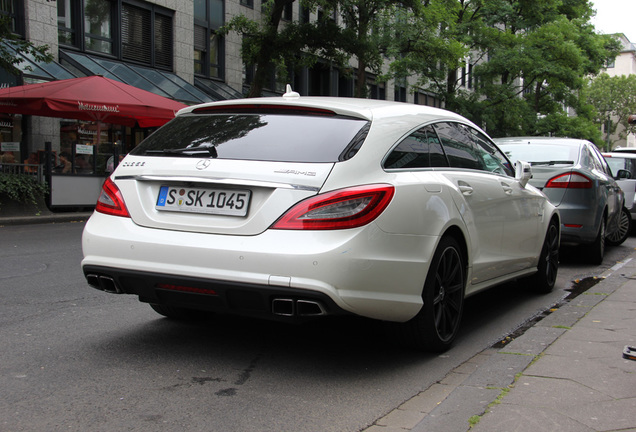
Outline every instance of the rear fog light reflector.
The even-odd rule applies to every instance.
[[[156,288],[174,291],[186,292],[191,293],[211,295],[218,295],[215,290],[185,286],[170,284],[158,283],[160,284],[156,284]]]

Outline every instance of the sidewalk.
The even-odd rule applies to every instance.
[[[428,432],[432,431],[511,432],[539,432],[636,431],[636,361],[622,358],[625,345],[636,346],[636,252],[629,258],[606,271],[598,284],[554,310],[520,336],[500,349],[487,349],[451,372],[444,379],[400,406],[363,432]]]
[[[18,204],[6,200],[0,204],[0,226],[51,223],[57,223],[79,221],[86,221],[92,213],[92,211],[81,212],[69,211],[51,212],[46,206],[43,201],[36,204]]]

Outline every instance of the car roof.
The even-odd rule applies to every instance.
[[[398,119],[402,121],[415,124],[438,120],[445,120],[460,121],[481,129],[465,118],[455,113],[441,109],[427,106],[401,102],[355,98],[336,97],[288,96],[284,95],[280,97],[272,97],[226,100],[191,106],[181,109],[176,116],[184,115],[203,108],[215,107],[258,106],[268,105],[278,107],[290,107],[324,109],[332,111],[339,115],[343,115],[372,121],[385,120],[394,121]]]
[[[510,144],[548,144],[570,146],[580,146],[584,144],[591,144],[591,142],[587,140],[570,138],[556,137],[539,137],[530,136],[526,137],[515,137],[497,138],[493,140],[499,145]]]
[[[636,147],[617,147],[619,148],[615,148],[612,152],[624,154],[625,153],[636,153]]]
[[[602,152],[602,155],[608,157],[625,158],[636,159],[636,153],[620,152]]]

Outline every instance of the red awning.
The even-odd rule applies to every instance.
[[[187,105],[102,76],[85,77],[5,88],[0,90],[0,112],[104,122],[129,126],[152,127],[160,126],[172,119],[177,111]]]

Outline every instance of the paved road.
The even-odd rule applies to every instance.
[[[0,389],[0,431],[172,430],[241,431],[359,431],[416,394],[442,379],[446,374],[564,296],[572,279],[602,273],[602,269],[578,264],[576,259],[564,258],[557,289],[549,296],[534,296],[509,285],[469,299],[462,331],[456,346],[442,356],[416,354],[395,346],[385,328],[364,319],[339,319],[298,326],[223,317],[191,325],[163,319],[133,297],[110,295],[88,288],[79,270],[81,222],[0,227]],[[636,242],[632,237],[626,245],[610,250],[605,269],[631,252]]]

